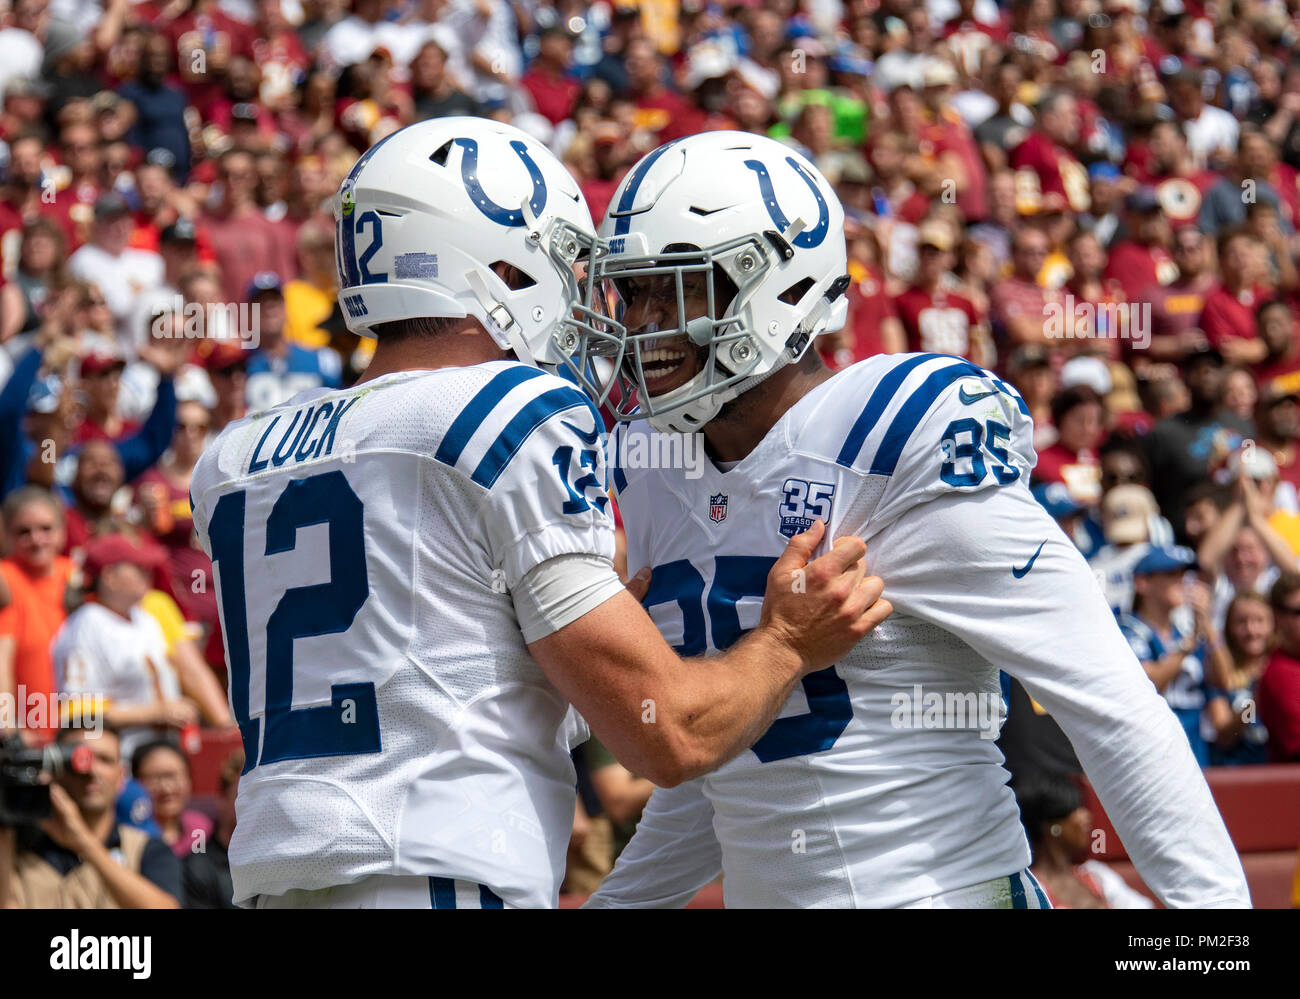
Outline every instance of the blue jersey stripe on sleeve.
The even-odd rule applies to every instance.
[[[454,466],[476,430],[507,393],[520,384],[543,374],[542,370],[521,366],[509,368],[493,377],[471,400],[454,421],[441,442],[435,456],[436,460]]]
[[[836,460],[842,466],[851,467],[858,456],[867,436],[881,416],[901,384],[912,370],[921,364],[938,356],[934,354],[922,354],[904,361],[888,371],[878,384],[861,413],[853,425]]]
[[[490,488],[531,434],[549,418],[561,412],[583,405],[597,418],[597,432],[604,429],[589,400],[576,389],[562,387],[545,392],[524,406],[505,427],[474,470],[471,480],[486,488]]]
[[[618,425],[609,439],[610,446],[607,459],[611,472],[616,492],[623,493],[627,487],[627,477],[621,466],[621,461],[623,442],[627,433],[627,424]]]
[[[986,373],[980,368],[967,362],[959,362],[938,370],[929,375],[907,400],[895,416],[874,456],[870,470],[871,474],[892,475],[904,448],[913,431],[941,393],[955,381],[964,377],[983,377]]]
[[[504,909],[504,904],[502,899],[491,889],[485,885],[479,884],[480,900],[480,909]]]

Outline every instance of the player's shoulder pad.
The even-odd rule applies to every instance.
[[[962,358],[942,353],[879,355],[859,363],[836,377],[845,381],[833,390],[838,396],[827,411],[838,415],[838,436],[831,446],[836,463],[866,474],[893,476],[915,430],[931,416],[951,414],[949,419],[982,418],[984,410],[996,406],[1006,420],[1029,421],[1029,409],[1017,391],[990,372]]]
[[[576,448],[599,449],[605,430],[603,421],[589,398],[572,382],[520,362],[496,362],[479,366],[481,383],[441,437],[433,456],[436,460],[454,468],[485,489],[491,490],[522,451],[537,448],[541,463],[550,466],[558,438]]]

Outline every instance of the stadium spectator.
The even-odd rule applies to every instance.
[[[116,92],[134,108],[134,122],[126,136],[130,144],[143,150],[166,149],[173,158],[175,176],[182,179],[188,175],[191,162],[191,143],[185,116],[187,101],[185,92],[167,81],[166,77],[174,65],[172,43],[162,34],[150,33],[144,42],[139,65],[138,78],[126,80]]]
[[[1045,329],[1049,303],[1059,304],[1059,296],[1054,292],[1049,292],[1038,283],[1038,276],[1050,251],[1048,237],[1038,229],[1025,227],[1015,231],[1011,245],[1012,273],[994,285],[990,297],[990,305],[995,334],[1004,338],[1011,347],[1033,344],[1050,346],[1052,342]]]
[[[444,34],[432,34],[419,50],[410,67],[415,116],[417,120],[456,115],[476,115],[481,106],[459,88],[448,74],[448,56],[452,43]]]
[[[1273,296],[1271,290],[1261,283],[1264,277],[1260,267],[1261,246],[1253,236],[1242,229],[1223,234],[1218,241],[1218,257],[1221,281],[1208,291],[1198,325],[1205,333],[1211,347],[1221,352],[1227,361],[1234,364],[1257,364],[1266,358],[1268,347],[1258,336],[1255,313],[1258,306]]]
[[[1095,505],[1101,497],[1100,464],[1097,452],[1104,430],[1104,409],[1100,395],[1089,386],[1080,384],[1065,389],[1055,396],[1051,404],[1051,421],[1058,434],[1057,441],[1040,453],[1033,475],[1034,482],[1063,482],[1077,502],[1086,505]]]
[[[1169,253],[1172,237],[1171,230],[1154,188],[1143,185],[1124,199],[1125,236],[1111,245],[1104,277],[1118,284],[1128,301],[1146,301],[1150,295],[1149,289],[1162,287],[1169,284],[1176,278],[1178,271]]]
[[[993,363],[983,317],[968,299],[952,290],[955,280],[952,275],[954,239],[951,229],[946,223],[936,219],[923,223],[918,230],[919,263],[916,282],[896,298],[898,312],[907,338],[907,350],[942,353],[965,357],[985,365]]]
[[[7,343],[17,336],[36,333],[41,327],[46,304],[52,291],[63,285],[63,273],[66,261],[65,240],[61,229],[49,218],[37,217],[23,225],[21,243],[15,270],[10,281],[0,287],[0,343]]]
[[[1276,465],[1266,452],[1256,447],[1247,459],[1245,452],[1234,456],[1229,466],[1234,485],[1230,502],[1201,540],[1198,551],[1201,568],[1211,580],[1215,591],[1214,620],[1222,622],[1230,600],[1240,592],[1266,593],[1281,572],[1296,570],[1298,556],[1288,540],[1277,528],[1281,526],[1294,536],[1296,525],[1289,515],[1280,518],[1272,506],[1276,482]]]
[[[538,54],[532,65],[520,78],[520,84],[530,95],[534,108],[554,125],[558,125],[570,117],[580,90],[580,84],[571,75],[573,60],[573,37],[566,25],[556,23],[541,30],[538,36]]]
[[[1033,859],[1030,870],[1045,892],[1053,908],[1065,909],[1128,908],[1154,908],[1150,899],[1130,888],[1118,874],[1105,864],[1089,857],[1094,845],[1092,815],[1082,804],[1078,790],[1068,779],[1039,777],[1016,784],[1015,790]]]
[[[181,682],[169,656],[161,626],[139,604],[149,591],[152,574],[165,556],[159,546],[149,540],[118,532],[97,536],[86,545],[83,570],[96,602],[85,604],[69,616],[52,645],[59,690],[66,695],[81,695],[83,714],[91,702],[102,700],[103,717],[121,732],[123,752],[129,753],[162,731],[182,729],[198,722],[199,712],[193,700],[183,696]]]
[[[257,349],[250,352],[247,362],[247,401],[249,409],[255,412],[271,408],[308,389],[340,386],[342,369],[339,357],[330,347],[309,348],[290,341],[285,335],[286,312],[284,294],[279,276],[270,271],[255,275],[247,290],[246,297],[251,306],[255,307],[259,337]]]
[[[198,909],[234,909],[233,890],[227,850],[236,822],[234,802],[240,774],[244,763],[244,753],[238,748],[222,765],[219,780],[219,796],[216,807],[217,814],[214,829],[203,850],[188,852],[182,859],[182,874],[184,890],[184,907]]]
[[[88,772],[66,772],[57,777],[50,788],[52,815],[37,827],[0,828],[0,887],[5,887],[4,903],[7,908],[84,909],[111,909],[178,908],[181,895],[181,866],[167,845],[137,829],[116,823],[115,802],[123,776],[122,753],[118,733],[107,724],[101,731],[71,728],[59,732],[59,741],[68,745],[83,744],[92,752]]]
[[[303,347],[313,348],[328,345],[329,335],[320,327],[334,309],[337,290],[337,274],[334,261],[333,227],[322,221],[310,221],[299,228],[296,245],[300,277],[289,281],[284,285],[285,336],[289,341]]]
[[[253,157],[245,151],[235,148],[225,153],[220,160],[220,173],[224,194],[219,208],[201,221],[209,234],[221,276],[221,299],[228,304],[244,301],[243,293],[256,274],[266,271],[296,276],[296,264],[292,257],[291,243],[286,243],[283,231],[262,213],[256,201],[257,174]]]
[[[0,519],[5,529],[5,557],[0,560],[0,622],[0,692],[13,696],[20,709],[30,702],[18,694],[25,691],[41,714],[38,718],[26,715],[20,732],[29,742],[47,742],[59,725],[53,710],[56,682],[50,645],[66,618],[76,572],[72,561],[61,554],[64,542],[64,515],[57,498],[41,487],[27,485],[9,494],[0,510]]]
[[[1274,646],[1275,617],[1267,596],[1248,591],[1234,598],[1227,608],[1223,640],[1227,651],[1226,668],[1211,674],[1207,712],[1216,737],[1209,748],[1210,765],[1229,766],[1267,762],[1267,729],[1259,722],[1256,689]]]
[[[1215,284],[1215,273],[1208,240],[1198,228],[1188,226],[1178,229],[1172,236],[1172,259],[1178,270],[1178,277],[1166,284],[1148,285],[1144,293],[1151,306],[1151,338],[1148,355],[1151,359],[1178,361],[1206,347],[1208,342],[1198,324],[1205,305],[1205,298]]]
[[[1231,228],[1243,225],[1247,220],[1247,210],[1250,203],[1264,204],[1275,210],[1280,218],[1287,219],[1282,230],[1289,233],[1294,229],[1291,212],[1285,209],[1281,195],[1272,182],[1277,165],[1275,148],[1265,135],[1256,129],[1248,127],[1239,135],[1232,169],[1207,191],[1198,221],[1201,230],[1216,236]],[[1294,191],[1294,176],[1288,178]]]
[[[247,379],[248,353],[234,344],[217,342],[203,362],[217,400],[211,412],[213,434],[219,433],[228,424],[243,417],[247,411]]]
[[[181,861],[189,854],[204,850],[214,830],[214,824],[208,816],[189,807],[192,788],[188,759],[177,744],[168,739],[157,739],[138,746],[132,756],[130,770],[133,778],[145,788],[152,802],[153,814],[161,833],[161,838]]]
[[[1260,721],[1268,732],[1269,759],[1274,762],[1300,762],[1300,575],[1290,571],[1277,580],[1269,594],[1269,601],[1277,620],[1278,643],[1269,660],[1256,688]]]
[[[1181,723],[1197,761],[1208,766],[1209,756],[1203,720],[1207,698],[1207,674],[1215,668],[1215,660],[1227,655],[1211,617],[1213,596],[1205,583],[1187,578],[1187,570],[1195,566],[1195,555],[1187,548],[1150,547],[1133,567],[1134,589],[1133,611],[1119,614],[1119,626],[1157,690],[1162,694]],[[1189,606],[1192,616],[1192,627],[1180,624],[1176,610]]]
[[[1105,493],[1100,506],[1101,543],[1088,558],[1110,607],[1118,612],[1131,610],[1134,593],[1133,578],[1134,567],[1145,554],[1153,538],[1152,526],[1158,520],[1158,508],[1150,491],[1140,484],[1118,485]]]
[[[613,842],[613,859],[617,857],[630,839],[641,813],[654,787],[650,781],[632,774],[596,739],[592,738],[582,748],[591,785],[605,814],[612,824]]]
[[[93,285],[103,297],[112,315],[117,333],[124,336],[128,333],[128,323],[137,314],[139,296],[161,287],[164,280],[163,260],[156,252],[132,248],[128,245],[134,224],[130,209],[124,198],[115,192],[108,192],[97,198],[94,208],[94,223],[90,240],[68,258],[68,270],[72,276]]]
[[[1186,491],[1209,476],[1211,463],[1220,463],[1255,431],[1251,424],[1227,413],[1222,409],[1223,379],[1223,356],[1214,349],[1189,355],[1182,365],[1182,379],[1190,396],[1190,404],[1185,410],[1159,420],[1143,440],[1152,476],[1153,490],[1165,515],[1176,526],[1183,523],[1183,504]]]

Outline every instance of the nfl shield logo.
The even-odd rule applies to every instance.
[[[715,523],[720,523],[725,519],[727,514],[728,498],[727,494],[714,494],[709,497],[710,508],[709,512],[710,520]]]

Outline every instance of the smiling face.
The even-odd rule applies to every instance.
[[[1268,653],[1274,630],[1274,613],[1267,603],[1260,599],[1235,600],[1227,616],[1225,629],[1228,642],[1239,654],[1252,657],[1261,656]]]
[[[191,783],[185,760],[179,752],[170,748],[160,747],[151,751],[139,764],[135,777],[145,788],[152,800],[156,817],[164,823],[174,821],[179,817],[190,797]]]
[[[692,319],[723,316],[735,293],[731,283],[715,266],[712,276],[704,269],[682,272],[680,279],[680,300],[677,274],[664,274],[616,279],[615,284],[624,308],[623,321],[630,337],[641,337],[636,340],[645,390],[652,397],[660,396],[680,387],[704,370],[709,354],[709,346],[692,343],[684,330]],[[637,375],[635,353],[624,360],[625,372],[635,382]],[[714,297],[710,310],[710,290]],[[664,336],[652,336],[662,330]]]
[[[35,501],[26,503],[16,511],[5,526],[10,556],[30,572],[43,575],[49,570],[55,558],[63,548],[65,540],[62,517],[51,501]]]

